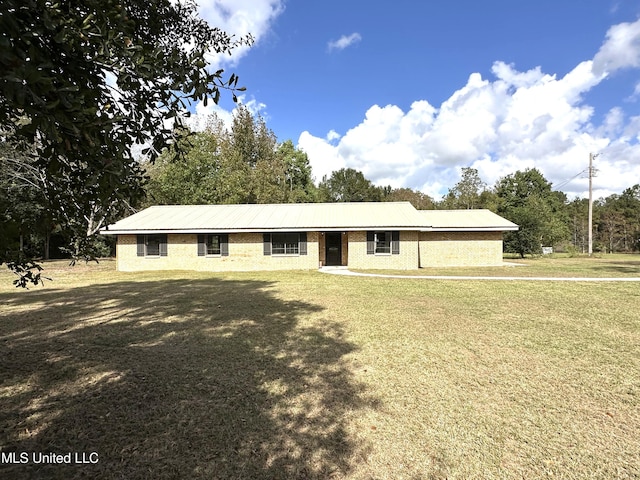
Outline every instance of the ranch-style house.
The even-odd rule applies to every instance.
[[[150,207],[104,228],[101,234],[117,236],[116,258],[118,271],[168,270],[237,271],[298,269],[316,269],[323,266],[345,266],[355,269],[414,269],[437,266],[493,266],[503,264],[503,231],[518,230],[517,225],[487,210],[416,210],[409,202],[353,203],[257,204],[221,205],[171,205]]]

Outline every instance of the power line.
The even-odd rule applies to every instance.
[[[557,189],[562,187],[568,184],[575,179],[588,171],[588,169],[585,169],[578,173],[574,176],[570,178],[565,180],[554,186]]]

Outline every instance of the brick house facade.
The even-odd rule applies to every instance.
[[[233,271],[312,269],[327,265],[339,265],[357,269],[383,269],[406,270],[432,266],[486,266],[502,264],[502,231],[518,229],[516,225],[486,210],[454,211],[417,211],[408,202],[380,203],[173,206],[151,207],[105,228],[101,234],[117,235],[116,257],[118,271],[166,270]]]

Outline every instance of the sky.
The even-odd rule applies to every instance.
[[[475,168],[489,188],[503,176],[534,167],[571,199],[588,196],[588,166],[590,152],[595,156],[594,199],[616,194],[640,182],[640,2],[628,0],[550,0],[524,1],[502,0],[396,1],[352,0],[313,2],[298,0],[199,0],[200,13],[210,24],[238,36],[252,33],[254,46],[237,49],[231,56],[211,56],[212,67],[238,74],[245,91],[240,102],[263,117],[280,142],[289,139],[309,156],[316,182],[340,167],[361,170],[374,184],[417,189],[438,200],[459,181],[462,167]],[[234,106],[227,94],[218,106],[193,105],[195,129],[212,111],[228,121]]]

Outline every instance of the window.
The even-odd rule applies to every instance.
[[[154,257],[167,256],[167,234],[152,234],[148,235],[137,235],[137,256]]]
[[[272,254],[276,255],[281,254],[299,254],[299,234],[295,233],[280,234],[272,234]]]
[[[400,243],[399,239],[400,233],[399,231],[367,231],[367,255],[395,255],[400,253]]]
[[[228,234],[198,234],[198,256],[229,256],[228,247]]]
[[[206,235],[206,255],[220,255],[221,252],[220,247],[220,235]]]
[[[307,236],[305,231],[301,233],[282,233],[264,234],[264,255],[307,255]]]
[[[391,254],[391,232],[374,232],[375,254]]]
[[[160,256],[160,244],[162,240],[159,235],[146,235],[145,238],[145,256]]]

